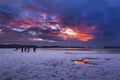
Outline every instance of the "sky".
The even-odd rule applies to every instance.
[[[120,32],[120,1],[118,0],[67,0],[0,0],[0,44],[26,44],[45,45],[50,45],[71,46],[120,46],[120,36],[119,38]]]

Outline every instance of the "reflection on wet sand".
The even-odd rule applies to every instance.
[[[81,60],[72,60],[75,64],[84,65],[82,64],[87,64],[94,58],[85,58]]]
[[[85,64],[85,62],[84,62],[77,60],[73,62],[76,64]]]

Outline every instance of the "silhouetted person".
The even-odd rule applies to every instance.
[[[20,49],[17,47],[16,50],[17,51]]]
[[[28,51],[27,50],[26,46],[25,48],[24,46],[24,52]]]
[[[14,51],[18,51],[19,48],[15,48]]]
[[[24,50],[24,48],[21,48],[21,52],[25,51]]]
[[[33,52],[37,51],[36,50],[36,46],[33,47]]]
[[[27,47],[27,52],[31,51],[30,50],[30,47]]]

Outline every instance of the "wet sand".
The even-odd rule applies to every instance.
[[[0,49],[0,80],[120,80],[119,75],[120,77],[120,52],[115,50],[110,51],[102,50],[85,50],[59,50],[37,49],[37,51],[35,52],[30,51],[29,53],[25,52],[22,53],[21,51],[15,51],[12,49]],[[108,54],[111,53],[113,54]],[[101,53],[103,54],[100,54]],[[83,64],[80,64],[81,63]]]

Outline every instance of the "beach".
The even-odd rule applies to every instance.
[[[34,53],[31,49],[30,52],[21,52],[21,50],[15,51],[13,50],[15,49],[0,49],[0,80],[120,80],[120,52],[118,48],[117,50],[111,49],[107,50],[103,49],[37,49]]]

